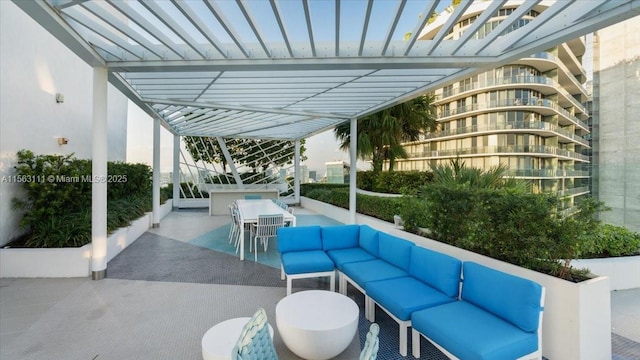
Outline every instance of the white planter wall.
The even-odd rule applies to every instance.
[[[357,215],[356,220],[358,224],[366,224],[380,230],[412,241],[419,245],[453,256],[463,261],[474,261],[496,269],[538,282],[546,288],[545,310],[543,317],[543,327],[542,342],[543,356],[550,359],[577,360],[598,360],[611,358],[611,326],[610,279],[604,275],[579,283],[574,283],[500,261],[397,229],[393,224],[363,215]],[[301,206],[344,223],[349,223],[349,214],[347,210],[301,196]]]
[[[36,277],[47,278],[76,277],[86,277],[90,275],[92,245],[88,244],[79,248],[37,249],[14,248],[0,249],[0,278],[32,278]],[[129,227],[119,229],[110,235],[107,240],[107,262],[112,259],[149,229],[152,216],[146,213],[144,216],[134,221]],[[161,205],[161,218],[167,215],[171,210],[171,201]]]
[[[572,260],[571,265],[576,268],[584,268],[589,269],[591,273],[608,276],[611,283],[611,290],[622,290],[627,289],[640,288],[640,256],[629,256],[627,257],[605,258]]]

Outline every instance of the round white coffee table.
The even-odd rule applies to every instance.
[[[332,358],[343,352],[353,340],[358,326],[359,310],[357,304],[348,297],[336,292],[320,290],[311,290],[293,293],[279,301],[276,307],[276,322],[279,333],[285,344],[293,353],[302,358],[312,360],[323,360]]]
[[[234,346],[239,338],[244,326],[251,318],[249,317],[243,317],[239,318],[235,318],[221,322],[215,325],[206,332],[202,339],[202,354],[204,360],[222,360],[231,359],[231,354]],[[272,339],[274,334],[273,328],[269,324],[269,329]]]

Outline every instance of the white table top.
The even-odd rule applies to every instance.
[[[269,199],[264,199],[260,200],[236,200],[237,203],[241,222],[245,223],[250,222],[257,222],[258,215],[283,214],[285,222],[291,222],[295,221],[295,216],[279,206]]]
[[[317,331],[330,330],[343,327],[359,317],[359,309],[356,303],[348,297],[336,292],[321,290],[309,290],[294,293],[286,297],[279,301],[276,307],[276,315],[279,321],[283,321],[299,329],[303,329]]]

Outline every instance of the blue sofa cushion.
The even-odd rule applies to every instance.
[[[541,306],[542,286],[532,281],[496,270],[473,262],[464,262],[463,267],[463,281],[461,298],[498,316],[525,331],[535,333],[538,328]]]
[[[409,265],[410,261],[411,249],[415,244],[409,241],[380,231],[378,235],[379,241],[379,257],[397,267],[405,271],[409,271]]]
[[[321,233],[323,248],[325,251],[337,249],[341,249],[358,247],[360,226],[353,224],[351,225],[325,226],[321,227]]]
[[[362,288],[366,290],[366,283],[372,281],[376,281],[401,277],[408,276],[407,272],[392,265],[381,259],[377,259],[375,260],[347,263],[343,265],[343,273],[353,280],[357,284]]]
[[[409,320],[413,312],[426,308],[435,306],[455,301],[456,299],[446,295],[435,289],[412,277],[408,276],[394,279],[367,282],[365,290],[368,296],[372,298],[380,305],[390,312],[400,320]]]
[[[538,339],[537,334],[523,331],[517,327],[465,301],[456,301],[450,303],[417,311],[412,314],[412,327],[442,346],[458,358],[468,360],[474,360],[478,359],[489,360],[515,359],[538,350]]]
[[[372,228],[367,225],[360,225],[359,243],[358,241],[359,246],[378,258],[379,254],[378,231]]]
[[[462,262],[454,257],[425,248],[418,246],[413,246],[411,252],[409,270],[409,274],[413,277],[438,290],[448,296],[453,298],[457,298],[459,294]]]
[[[313,250],[311,251],[289,252],[281,255],[281,261],[286,274],[298,274],[330,271],[334,269],[334,264],[324,251],[320,250]]]
[[[355,248],[342,249],[330,250],[326,252],[333,261],[338,269],[342,272],[344,264],[354,262],[366,261],[373,260],[377,259],[377,258],[365,250],[359,247],[353,247]]]
[[[321,250],[322,248],[321,230],[320,226],[303,226],[299,227],[285,227],[278,229],[277,234],[278,251],[282,254],[289,252],[316,250]]]

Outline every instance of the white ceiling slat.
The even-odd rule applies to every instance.
[[[247,59],[251,57],[246,47],[242,44],[240,36],[236,30],[231,26],[231,22],[227,18],[224,13],[215,0],[206,0],[205,4],[209,9],[213,15],[231,38],[235,44],[240,50]]]
[[[108,3],[121,12],[124,16],[150,34],[161,43],[170,51],[177,55],[179,58],[184,59],[183,50],[168,37],[159,29],[144,17],[142,16],[125,2],[121,1],[107,0]],[[162,58],[166,58],[166,56]]]
[[[162,125],[174,134],[283,139],[301,139],[328,129],[350,118],[365,116],[416,97],[452,81],[460,80],[488,67],[494,67],[554,46],[611,24],[640,14],[640,0],[592,1],[561,0],[554,2],[535,0],[465,0],[434,18],[432,13],[449,5],[449,0],[350,0],[346,1],[274,0],[264,3],[241,0],[222,2],[218,0],[173,0],[166,2],[143,0],[51,0],[29,1],[14,0],[15,4],[91,66],[103,66],[109,70],[109,81],[151,116],[163,118]],[[473,36],[500,8],[512,4],[517,8],[493,31],[481,40]],[[461,36],[450,39],[449,31],[472,12],[476,17]],[[541,13],[518,30],[506,32],[533,8]],[[398,29],[412,29],[406,40],[396,40]]]
[[[317,56],[316,51],[315,42],[312,25],[311,20],[310,10],[309,7],[308,0],[302,0],[303,4],[304,11],[307,30],[309,39],[309,44],[310,42],[312,56],[315,57]]]
[[[271,57],[271,53],[268,48],[264,40],[264,36],[258,27],[257,21],[254,16],[253,16],[246,0],[236,0],[237,3],[240,9],[248,23],[261,46],[267,57]]]
[[[189,33],[175,20],[165,10],[161,8],[160,3],[153,0],[142,0],[141,4],[145,7],[181,39],[203,59],[208,58],[206,51]]]
[[[209,42],[218,52],[223,58],[229,58],[225,51],[222,45],[217,37],[209,28],[199,14],[192,9],[185,3],[181,1],[171,0],[174,5],[178,8],[193,25]]]

